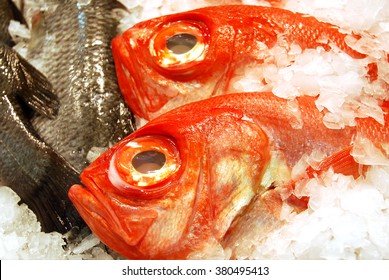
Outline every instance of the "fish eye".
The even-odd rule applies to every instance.
[[[197,39],[195,35],[184,33],[180,33],[182,34],[177,34],[167,39],[166,44],[167,48],[175,54],[183,54],[188,52],[193,49],[193,48],[197,43]]]
[[[132,165],[135,169],[137,171],[141,173],[148,174],[148,173],[157,172],[162,168],[166,162],[166,158],[165,154],[159,151],[153,150],[147,150],[149,151],[144,151],[137,154],[133,157],[132,161]]]
[[[204,59],[208,49],[208,32],[206,26],[200,22],[190,21],[179,21],[172,23],[170,23],[158,29],[150,41],[149,50],[152,57],[155,63],[164,70],[171,74],[177,74],[184,75],[191,72],[194,66],[202,62]]]
[[[171,138],[159,135],[146,136],[133,139],[117,150],[111,159],[108,174],[109,179],[115,187],[123,191],[132,191],[137,190],[143,192],[162,184],[177,172],[181,165],[179,153],[175,143]]]

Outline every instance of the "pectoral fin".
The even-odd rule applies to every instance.
[[[8,83],[9,90],[7,94],[15,94],[21,98],[27,105],[40,114],[46,117],[53,118],[57,112],[59,104],[57,97],[53,92],[53,88],[51,84],[44,75],[22,57],[15,51],[3,44],[1,46],[1,63],[5,70],[1,73],[2,85]]]
[[[316,169],[309,167],[306,169],[309,178],[312,178],[317,175],[321,173],[326,171],[331,168],[333,169],[335,173],[339,173],[347,176],[350,175],[356,178],[360,176],[364,172],[365,167],[356,162],[351,153],[353,146],[350,146],[336,153],[329,156],[320,162],[319,167]]]

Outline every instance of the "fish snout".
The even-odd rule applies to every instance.
[[[134,247],[141,241],[154,221],[158,216],[157,212],[151,209],[127,205],[116,199],[109,199],[107,195],[102,198],[106,199],[102,202],[98,195],[94,195],[86,188],[80,185],[73,185],[69,191],[69,197],[84,220],[91,229],[101,240],[101,241],[122,254],[128,256],[130,251],[136,251]]]

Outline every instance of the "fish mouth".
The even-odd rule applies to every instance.
[[[117,229],[122,227],[118,224],[118,219],[114,212],[112,213],[113,210],[106,207],[107,204],[99,200],[99,195],[90,190],[90,188],[80,185],[73,185],[70,189],[68,195],[73,204],[75,205],[76,209],[95,235],[105,244],[112,249],[122,255],[131,258],[137,258],[138,254],[136,248],[135,248],[127,243],[124,237],[128,235],[125,233],[120,234]],[[94,185],[92,189],[99,191]],[[130,254],[132,251],[134,255]]]
[[[95,195],[85,186],[76,184],[72,186],[69,190],[68,196],[84,220],[88,221],[90,217],[97,219],[102,224],[106,224],[110,220],[108,212],[105,207],[103,203],[99,201]]]
[[[106,244],[112,244],[111,240],[115,240],[116,243],[121,243],[122,238],[118,235],[112,230],[112,226],[114,219],[105,206],[98,198],[89,188],[82,185],[73,185],[69,190],[68,196],[74,205],[81,216],[94,233]]]
[[[84,178],[83,185],[73,185],[69,190],[68,196],[81,216],[92,231],[102,242],[115,251],[128,258],[133,259],[144,259],[145,255],[136,248],[141,243],[147,232],[149,227],[154,221],[157,215],[154,211],[149,211],[118,202],[118,200],[103,192],[91,178]]]

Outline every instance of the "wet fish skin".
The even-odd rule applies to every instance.
[[[59,105],[58,99],[56,97],[53,93],[53,89],[51,84],[42,73],[36,70],[33,66],[17,53],[2,43],[0,42],[2,63],[2,80],[3,90],[6,92],[12,92],[19,93],[24,91],[24,93],[20,95],[25,103],[46,118],[53,118],[57,113]]]
[[[12,43],[12,39],[8,31],[8,28],[11,20],[14,18],[11,5],[11,1],[9,0],[0,0],[0,42],[3,42],[9,45]]]
[[[11,46],[15,43],[14,42],[8,30],[10,23],[11,20],[15,20],[18,21],[23,24],[27,24],[26,23],[23,16],[21,11],[19,11],[15,4],[12,0],[0,0],[0,42],[2,42],[6,44],[7,45]]]
[[[268,58],[263,55],[277,43],[288,50],[288,46],[294,43],[298,45],[303,49],[321,47],[330,50],[332,44],[351,56],[355,58],[362,58],[366,56],[354,50],[345,43],[346,34],[342,33],[337,26],[317,20],[316,18],[282,9],[247,5],[229,5],[225,6],[207,7],[186,12],[155,18],[135,25],[113,40],[112,46],[119,83],[122,92],[129,105],[135,114],[149,120],[169,110],[187,103],[217,95],[224,94],[229,90],[230,83],[239,71],[244,71],[243,67],[255,64],[260,65]],[[184,54],[174,51],[174,43],[186,45],[178,38],[172,41],[172,50],[168,46],[169,41],[179,34],[190,35],[186,39],[192,43]]]
[[[70,187],[69,196],[79,212],[94,233],[108,246],[128,258],[141,259],[184,259],[217,243],[234,249],[234,241],[250,234],[249,228],[261,229],[257,235],[266,234],[283,223],[278,219],[282,204],[278,191],[282,186],[269,191],[262,184],[262,178],[272,158],[281,161],[291,168],[305,154],[309,154],[314,150],[320,150],[330,155],[350,147],[356,134],[367,138],[377,144],[381,142],[389,143],[389,115],[385,114],[385,125],[380,124],[371,118],[358,119],[356,127],[346,127],[342,129],[329,129],[323,123],[324,113],[316,108],[314,97],[297,97],[297,106],[301,114],[289,107],[289,101],[268,92],[223,95],[185,105],[160,116],[128,136],[101,156],[81,173],[81,180],[84,186],[78,185]],[[139,171],[137,166],[143,152],[151,157],[143,162],[157,165],[146,171]],[[152,158],[150,151],[163,154],[165,158],[164,164]],[[295,126],[296,118],[301,123],[300,127]],[[230,238],[225,234],[233,234]]]
[[[36,48],[29,50],[31,59],[36,58],[43,59],[43,70],[52,84],[61,104],[56,117],[51,120],[40,117],[34,119],[33,124],[39,135],[78,170],[82,170],[87,164],[86,156],[91,147],[107,147],[123,138],[135,129],[133,117],[122,97],[118,88],[110,45],[112,39],[116,33],[117,22],[112,15],[112,9],[116,7],[116,1],[97,0],[91,1],[78,1],[74,0],[58,1],[53,0],[48,3],[48,9],[44,14],[38,31],[32,35],[32,44]],[[44,33],[44,37],[33,37],[38,33]]]
[[[13,50],[4,44],[0,44],[0,168],[0,185],[6,185],[13,189],[37,216],[43,231],[48,232],[56,231],[64,233],[75,227],[84,228],[85,224],[67,197],[68,185],[79,181],[79,173],[61,157],[57,155],[53,149],[43,142],[31,125],[26,106],[46,117],[54,117],[58,106],[58,100],[52,92],[51,85],[44,76]]]

